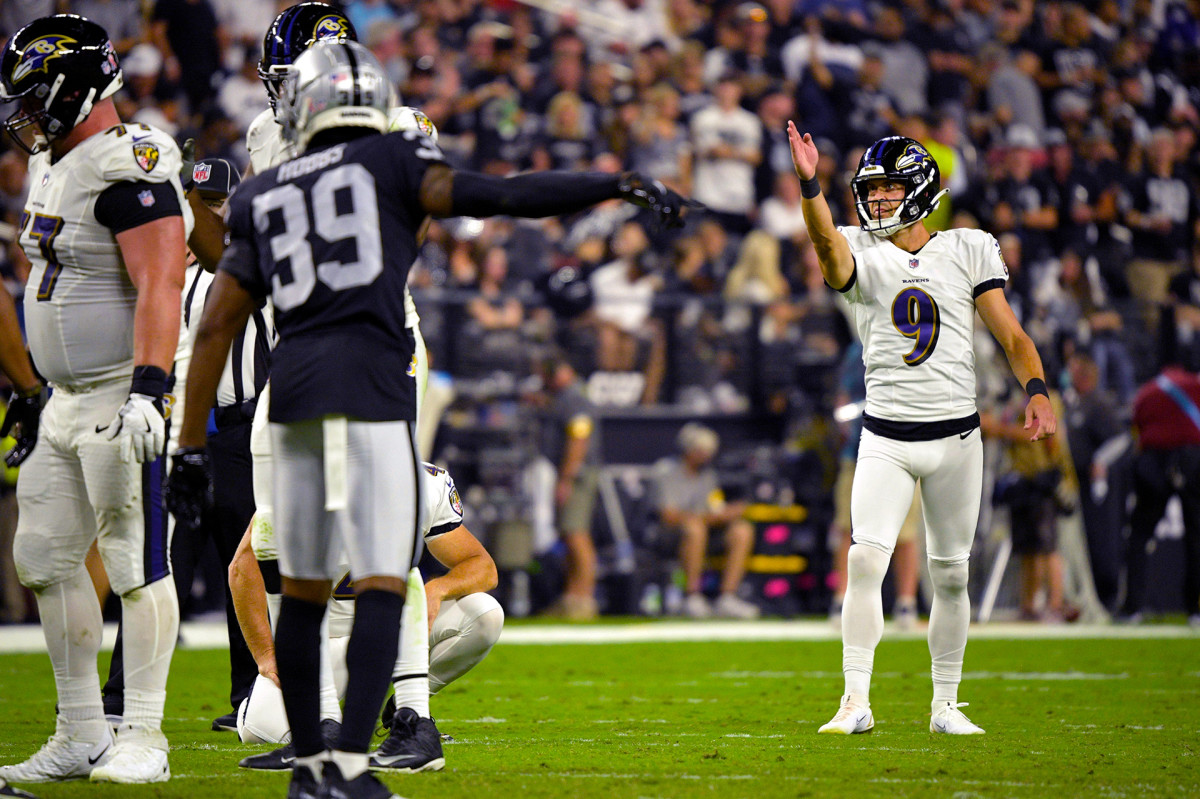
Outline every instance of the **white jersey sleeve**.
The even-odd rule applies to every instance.
[[[453,479],[446,470],[424,462],[421,472],[423,495],[426,506],[426,517],[427,525],[424,536],[427,542],[461,527],[463,518],[463,507]]]
[[[281,127],[276,120],[272,110],[268,107],[254,119],[247,132],[246,145],[249,152],[252,169],[255,174],[260,174],[284,162],[292,157],[291,149],[283,139]]]
[[[997,239],[991,234],[984,231],[974,230],[963,230],[962,235],[972,254],[973,278],[975,286],[974,293],[976,297],[984,291],[994,288],[1002,288],[1010,276]]]

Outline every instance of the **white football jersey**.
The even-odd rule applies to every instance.
[[[256,117],[247,132],[246,143],[253,172],[260,174],[294,157],[295,153],[292,145],[284,140],[281,126],[276,120],[273,110],[268,107]],[[418,109],[406,106],[395,106],[389,113],[389,131],[400,131],[413,129],[420,130],[436,143],[438,139],[437,129],[425,114]],[[404,304],[406,324],[407,328],[415,328],[419,323],[419,317],[411,292],[405,287]]]
[[[20,243],[32,265],[24,306],[29,345],[39,371],[53,384],[81,385],[127,376],[132,372],[134,317],[137,293],[127,273],[114,233],[95,219],[95,204],[100,194],[114,184],[124,182],[170,183],[176,192],[186,228],[185,237],[192,227],[193,217],[179,184],[180,152],[171,136],[143,124],[119,125],[84,140],[55,163],[48,150],[29,159],[30,189],[21,223]],[[138,199],[148,206],[156,201],[149,189]]]
[[[995,238],[985,231],[960,229],[937,232],[917,253],[909,253],[859,227],[838,227],[848,241],[856,263],[854,281],[843,294],[850,303],[863,346],[867,392],[865,412],[877,418],[906,422],[934,422],[966,417],[976,413],[976,385],[973,342],[975,299],[983,291],[1002,287],[1009,276]]]

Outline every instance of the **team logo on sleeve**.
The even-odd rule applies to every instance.
[[[51,34],[35,40],[26,47],[21,61],[13,71],[11,78],[13,84],[20,82],[24,77],[35,72],[47,72],[47,62],[73,50],[68,45],[78,44],[74,38],[59,34]]]
[[[135,160],[138,165],[144,172],[151,173],[159,161],[160,157],[160,153],[157,145],[147,142],[133,144],[133,152]]]
[[[205,163],[196,163],[193,168],[193,181],[196,183],[204,183],[208,181],[211,175],[211,164]]]
[[[1009,271],[1000,245],[997,239],[993,239],[997,251],[997,255],[1004,271],[1006,279],[1009,275]]]
[[[349,33],[344,19],[334,15],[328,15],[323,17],[315,24],[313,35],[313,42],[330,39],[344,39],[349,37]]]
[[[449,497],[451,505],[454,510],[459,516],[463,516],[463,505],[456,488],[452,486],[449,493]]]

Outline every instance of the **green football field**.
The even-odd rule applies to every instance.
[[[922,639],[887,640],[879,647],[872,697],[877,728],[867,736],[817,736],[814,731],[835,712],[841,689],[840,644],[834,640],[527,645],[502,642],[477,670],[433,699],[440,730],[453,735],[444,772],[391,778],[390,785],[405,797],[806,797],[863,796],[1172,797],[1200,796],[1200,641],[1200,635],[1173,639],[973,640],[969,646],[963,691],[968,715],[987,730],[986,736],[957,738],[929,734],[929,655]],[[210,719],[221,712],[225,654],[214,649],[177,651],[169,689],[166,730],[171,742],[173,779],[163,786],[125,787],[76,783],[30,786],[41,797],[285,797],[286,777],[238,770],[235,762],[248,751],[232,734],[209,732]],[[0,762],[21,761],[49,735],[54,701],[49,661],[44,655],[0,654]]]

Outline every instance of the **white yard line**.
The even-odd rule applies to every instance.
[[[840,633],[825,620],[781,621],[772,620],[749,622],[648,621],[643,623],[563,625],[515,625],[505,628],[500,641],[501,645],[601,644],[724,641],[840,641]],[[972,625],[971,640],[1052,639],[1143,639],[1200,638],[1200,632],[1185,625],[1156,624],[1131,626],[1091,625],[1064,625],[1058,626],[1011,623]],[[0,626],[0,654],[45,652],[45,646],[41,626],[33,625]],[[223,622],[184,622],[180,631],[182,647],[190,649],[227,648],[226,626]],[[884,635],[887,640],[924,640],[924,630],[899,634],[889,626]],[[116,631],[115,624],[106,624],[102,648],[111,650]]]

